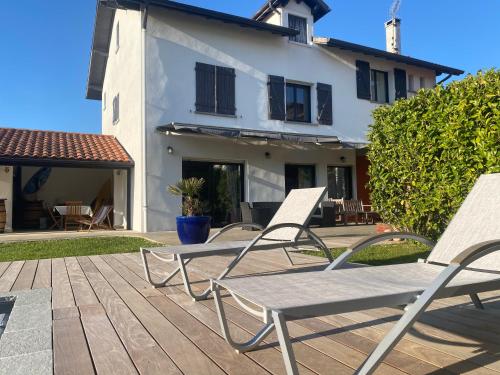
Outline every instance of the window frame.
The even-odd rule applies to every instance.
[[[300,83],[288,81],[285,80],[285,122],[296,122],[301,123],[308,124],[312,123],[312,110],[311,106],[312,102],[312,98],[311,85]],[[308,109],[307,114],[305,110],[305,119],[303,120],[297,118],[297,88],[304,88],[308,94]],[[288,88],[289,86],[294,88],[294,114],[293,118],[288,118]]]
[[[118,20],[116,25],[115,32],[115,53],[117,53],[119,51],[120,47],[120,24]]]
[[[303,20],[305,25],[305,30],[304,41],[299,40],[295,39],[301,37],[301,33],[300,33],[296,35],[290,35],[289,37],[289,41],[295,43],[302,45],[308,45],[309,43],[309,30],[308,19],[305,17],[291,13],[288,13],[287,16],[288,28],[292,28],[290,26],[290,18],[293,17],[293,18]],[[300,32],[300,30],[294,29],[295,30],[296,30]]]
[[[389,103],[389,90],[388,77],[388,73],[389,72],[375,69],[370,69],[370,87],[371,101],[376,103],[385,104]],[[378,99],[377,97],[374,98],[374,94],[377,96],[378,89],[376,75],[381,72],[384,76],[385,92],[385,97],[383,101]]]

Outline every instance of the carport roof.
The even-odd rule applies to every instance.
[[[35,130],[8,128],[0,128],[0,165],[37,165],[79,167],[124,168],[129,168],[135,164],[124,148],[114,136],[108,135],[75,133],[55,131]]]

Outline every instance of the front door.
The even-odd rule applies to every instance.
[[[308,165],[286,164],[285,167],[285,186],[286,196],[293,189],[307,188],[311,188],[316,187],[316,180],[315,165]]]
[[[183,178],[189,178],[193,177],[202,178],[206,181],[201,193],[201,198],[204,206],[204,214],[208,215],[212,217],[212,226],[217,227],[221,227],[231,223],[240,221],[240,204],[244,199],[244,164],[230,163],[203,162],[197,161],[183,161]]]

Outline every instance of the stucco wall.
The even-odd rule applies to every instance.
[[[132,170],[131,205],[132,226],[134,230],[141,231],[142,213],[142,195],[141,184],[144,168],[142,160],[142,108],[141,51],[141,22],[140,11],[120,10],[116,11],[105,78],[103,88],[106,104],[102,112],[102,133],[116,136],[135,162],[135,166]],[[120,98],[120,121],[113,125],[113,97],[118,94]],[[116,47],[116,27],[119,23],[120,45],[118,51]]]
[[[267,144],[263,141],[261,145],[250,144],[249,142],[225,140],[203,137],[166,135],[157,133],[149,141],[149,146],[155,150],[155,157],[148,160],[148,231],[175,230],[175,216],[180,215],[180,199],[167,194],[166,187],[170,184],[175,184],[182,176],[182,160],[239,162],[245,164],[245,199],[249,201],[282,201],[285,197],[285,179],[284,174],[285,164],[312,164],[316,166],[316,186],[327,186],[327,166],[331,165],[355,167],[355,151],[351,149],[332,150],[314,146],[307,146],[292,144]],[[173,147],[173,153],[168,155],[167,146]],[[270,159],[266,158],[265,152],[270,152]],[[346,160],[341,161],[342,155]]]
[[[9,166],[0,166],[0,198],[7,199],[5,203],[7,215],[5,230],[9,232],[12,231],[12,215],[13,193],[13,168]]]

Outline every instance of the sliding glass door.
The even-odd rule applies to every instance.
[[[353,195],[352,188],[352,167],[344,167],[328,166],[328,194],[329,198],[335,199],[339,199],[343,198],[348,200],[352,199]]]
[[[286,196],[292,189],[305,188],[309,188],[316,187],[316,174],[315,165],[308,165],[286,164],[285,167],[285,186]]]
[[[212,226],[216,227],[220,227],[240,220],[240,202],[244,200],[244,164],[189,161],[183,161],[183,178],[192,178],[190,177],[204,178],[206,182],[201,194],[201,198],[204,205],[204,213],[212,217]]]

